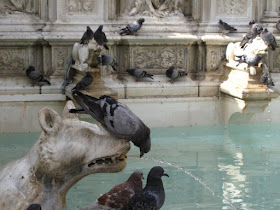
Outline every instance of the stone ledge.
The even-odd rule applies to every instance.
[[[0,95],[0,101],[3,102],[31,102],[48,101],[66,101],[66,96],[62,94],[27,94],[23,95],[19,94],[14,94],[16,95]]]

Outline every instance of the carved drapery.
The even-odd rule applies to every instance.
[[[36,0],[3,0],[0,4],[0,14],[2,15],[6,15],[11,14],[15,12],[20,12],[30,14],[35,14],[36,12]]]

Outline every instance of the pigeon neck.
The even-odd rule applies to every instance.
[[[147,187],[155,187],[159,189],[163,189],[163,183],[161,178],[159,177],[148,177],[147,182],[146,188]]]

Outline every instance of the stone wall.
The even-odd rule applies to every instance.
[[[274,0],[267,1],[261,0],[151,0],[48,0],[3,0],[0,4],[0,93],[6,95],[15,94],[15,89],[20,90],[24,93],[60,93],[60,87],[73,44],[81,38],[88,24],[95,31],[100,24],[104,24],[104,30],[109,40],[110,54],[115,56],[119,64],[118,74],[122,74],[127,67],[138,67],[158,75],[163,75],[168,66],[173,65],[188,72],[192,80],[196,82],[197,96],[209,96],[218,95],[218,88],[224,73],[222,67],[226,46],[231,41],[240,41],[248,29],[248,23],[252,18],[261,23],[270,30],[274,32],[278,40],[279,34],[275,28],[275,24],[279,17],[280,0]],[[52,83],[52,87],[44,86],[39,88],[28,86],[25,76],[25,70],[29,65],[33,65],[49,77]],[[127,24],[139,18],[143,16],[146,20],[138,36],[119,36],[117,32]],[[274,52],[270,53],[267,62],[277,81],[277,76],[280,71],[279,49]],[[238,29],[237,33],[232,33],[225,38],[221,36],[217,26],[218,19],[222,19]]]

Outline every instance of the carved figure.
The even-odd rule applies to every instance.
[[[43,131],[39,139],[27,154],[22,158],[9,163],[0,169],[0,209],[8,209],[19,210],[26,209],[32,203],[39,203],[43,209],[62,210],[66,209],[66,194],[73,185],[85,176],[95,173],[108,173],[121,171],[126,166],[126,153],[129,151],[130,145],[126,140],[117,139],[105,131],[101,131],[97,125],[82,121],[74,114],[69,113],[69,109],[75,108],[72,102],[68,101],[64,109],[62,118],[53,110],[48,108],[41,109],[38,114],[40,125]]]
[[[127,10],[128,9],[129,10],[128,14],[131,16],[138,15],[136,14],[145,15],[153,15],[161,18],[173,15],[176,15],[183,16],[181,7],[182,3],[182,0],[135,0],[133,5],[132,2],[129,2]]]
[[[31,13],[35,13],[35,0],[4,0],[1,5],[1,2],[0,5],[0,13],[3,14],[7,14],[15,12]]]

